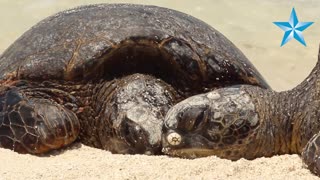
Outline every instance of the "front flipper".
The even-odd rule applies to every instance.
[[[47,152],[51,150],[60,148],[69,144],[75,140],[79,134],[80,126],[79,122],[75,114],[61,105],[47,99],[37,98],[29,98],[21,92],[14,88],[0,95],[0,147],[6,148],[21,153],[25,153],[38,154]]]
[[[320,175],[320,133],[318,133],[311,138],[303,150],[302,154],[302,158],[304,162],[312,172],[318,175]]]

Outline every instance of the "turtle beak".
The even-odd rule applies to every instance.
[[[133,148],[135,149],[136,153],[143,154],[159,154],[161,150],[161,134],[162,120],[157,119],[148,109],[142,106],[135,106],[135,107],[127,111],[121,125],[121,129],[122,137],[124,137],[126,142],[130,143]]]
[[[216,153],[212,150],[214,149],[214,145],[206,138],[200,134],[196,133],[192,133],[186,134],[172,130],[167,131],[169,132],[163,134],[162,143],[162,152],[171,156],[174,156],[184,158],[188,158],[193,159],[193,158],[210,156],[215,154]]]
[[[206,135],[208,123],[208,118],[210,111],[208,107],[208,103],[205,98],[201,99],[194,97],[190,98],[192,104],[188,103],[190,102],[183,101],[177,104],[169,110],[165,118],[163,130],[162,141],[162,152],[169,155],[174,156],[185,158],[192,158],[209,156],[213,154],[212,150],[214,146],[214,143],[208,139]]]

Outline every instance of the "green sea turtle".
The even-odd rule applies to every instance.
[[[101,4],[81,7],[62,12],[43,20],[24,34],[3,53],[0,58],[0,146],[21,153],[39,154],[63,147],[77,140],[85,144],[117,153],[167,154],[173,156],[192,158],[213,155],[234,160],[241,158],[253,159],[257,157],[288,153],[301,153],[304,160],[313,172],[318,173],[320,168],[319,151],[320,140],[317,134],[320,128],[319,117],[319,95],[318,78],[319,62],[308,78],[301,84],[292,90],[279,93],[272,91],[254,67],[238,49],[221,34],[203,22],[186,14],[160,7],[125,4]]]
[[[0,57],[0,112],[0,146],[22,153],[39,154],[68,145],[77,139],[87,145],[108,150],[114,153],[132,154],[136,153],[149,154],[161,154],[161,143],[163,122],[166,112],[176,103],[190,96],[223,87],[241,84],[248,84],[265,88],[269,87],[254,67],[238,49],[221,34],[203,22],[186,14],[160,7],[126,4],[103,4],[82,7],[65,11],[45,19],[33,27],[12,44]]]
[[[318,62],[308,77],[296,87],[291,90],[280,92],[276,92],[269,89],[264,89],[257,86],[247,85],[240,85],[216,89],[212,91],[190,97],[174,105],[167,113],[164,122],[162,144],[164,153],[173,156],[189,158],[203,157],[213,155],[232,160],[237,160],[241,158],[252,159],[259,157],[269,157],[274,155],[287,154],[301,154],[303,160],[311,171],[316,174],[320,175],[320,91],[320,53],[319,51]]]

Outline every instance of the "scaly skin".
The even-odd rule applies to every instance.
[[[65,143],[59,143],[41,150],[26,150],[31,153],[40,153],[61,147],[73,141],[79,132],[78,140],[91,146],[109,150],[115,153],[135,153],[156,154],[160,153],[161,145],[161,128],[166,111],[179,100],[197,94],[207,92],[214,89],[239,84],[246,84],[266,88],[270,88],[260,74],[246,57],[227,39],[220,33],[200,20],[183,13],[160,7],[129,4],[100,4],[80,7],[58,13],[43,20],[26,32],[11,45],[0,57],[0,90],[0,97],[10,100],[10,96],[6,97],[7,89],[16,89],[20,100],[29,104],[46,101],[43,121],[49,126],[44,136],[59,129],[67,119],[63,117],[71,111],[72,121],[76,124],[80,123],[80,131],[65,138]],[[13,134],[13,130],[3,116],[0,120],[0,146],[15,149],[12,144],[21,140],[17,137],[20,133]],[[1,113],[5,116],[11,112],[6,110],[12,105],[0,102],[4,108]],[[50,126],[49,114],[54,114],[60,120],[52,120],[57,122]],[[38,105],[31,107],[30,112],[35,112],[39,109]],[[136,92],[129,89],[139,84],[140,88]],[[142,75],[137,79],[135,73],[148,74],[152,76]],[[54,141],[57,136],[48,136],[50,141]],[[26,147],[35,143],[22,142]],[[40,146],[43,141],[36,141]],[[25,81],[25,85],[18,84]],[[16,120],[12,116],[11,121]],[[35,132],[37,137],[41,136]]]
[[[17,152],[24,153],[38,154],[63,147],[73,142],[78,136],[80,129],[80,123],[76,115],[78,101],[69,93],[57,88],[50,88],[46,82],[40,83],[36,85],[36,83],[29,83],[26,81],[18,81],[2,85],[0,91],[0,147],[11,149]]]
[[[319,112],[320,104],[320,53],[318,63],[309,76],[299,85],[295,88],[289,91],[277,92],[248,85],[243,85],[218,89],[208,93],[193,96],[177,104],[169,110],[166,116],[163,141],[163,152],[175,156],[191,158],[213,155],[233,160],[237,160],[241,158],[252,159],[263,156],[268,157],[279,154],[302,154],[302,158],[312,172],[320,175],[320,110]]]
[[[8,148],[20,153],[41,154],[68,145],[78,138],[83,143],[95,147],[108,150],[114,153],[131,154],[139,153],[142,154],[159,154],[161,151],[161,132],[164,116],[169,108],[177,101],[178,96],[173,88],[162,81],[151,76],[139,74],[135,74],[121,78],[109,81],[101,80],[97,82],[44,82],[34,82],[22,81],[12,82],[2,87],[0,97],[1,116],[0,121],[0,147]]]
[[[23,35],[4,52],[0,57],[0,146],[22,153],[42,153],[68,145],[77,138],[83,143],[117,153],[135,153],[158,154],[161,147],[161,128],[166,111],[181,98],[200,93],[212,92],[191,97],[171,108],[167,114],[162,141],[163,151],[170,155],[190,158],[213,155],[235,160],[244,157],[248,159],[287,153],[301,153],[305,162],[313,172],[320,174],[320,153],[319,116],[319,63],[305,81],[295,89],[279,93],[268,90],[269,86],[245,56],[228,40],[221,34],[203,22],[186,14],[160,7],[126,4],[102,4],[77,8],[62,12],[43,20]],[[150,74],[156,76],[138,75],[133,73]],[[155,80],[160,77],[166,82]]]

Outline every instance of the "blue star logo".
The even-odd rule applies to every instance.
[[[288,22],[272,22],[276,25],[285,31],[283,39],[281,43],[281,47],[282,46],[292,39],[293,38],[294,38],[299,42],[305,46],[307,46],[306,45],[302,32],[303,31],[311,25],[314,23],[312,22],[299,22],[294,8],[293,8],[291,13],[290,18]]]

